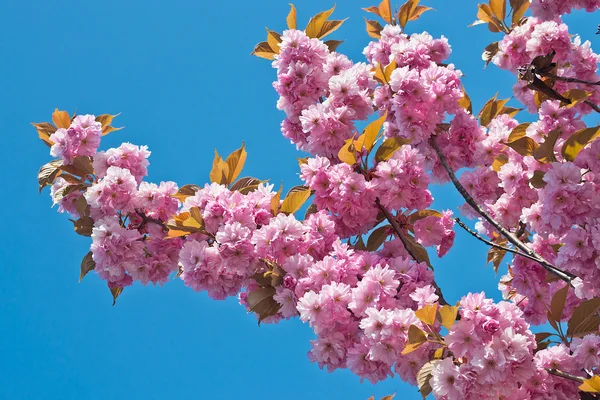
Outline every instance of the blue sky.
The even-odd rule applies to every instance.
[[[289,7],[286,1],[222,2],[134,0],[91,2],[56,0],[52,1],[5,1],[0,4],[0,105],[3,133],[0,210],[3,222],[0,251],[0,399],[337,399],[358,400],[398,392],[401,399],[420,399],[416,390],[395,378],[374,386],[342,370],[329,375],[306,358],[312,331],[297,320],[258,327],[255,319],[233,300],[215,302],[174,280],[161,287],[128,287],[114,308],[106,285],[92,274],[77,284],[80,259],[88,252],[89,239],[75,235],[66,216],[52,210],[47,191],[38,196],[36,178],[38,167],[51,159],[29,122],[47,121],[55,107],[80,113],[122,113],[115,123],[127,128],[108,136],[101,146],[105,149],[125,141],[148,145],[152,151],[149,181],[174,180],[180,184],[206,182],[215,147],[225,155],[245,141],[249,154],[244,174],[284,182],[287,188],[299,183],[296,158],[301,155],[278,133],[283,114],[275,109],[276,95],[270,84],[276,76],[268,61],[249,56],[254,44],[265,39],[265,27],[282,32]],[[482,27],[466,28],[475,18],[477,1],[422,0],[436,9],[409,25],[409,32],[429,31],[433,36],[446,35],[454,49],[450,60],[465,74],[464,82],[477,110],[497,91],[509,98],[514,77],[492,66],[484,70],[480,55],[484,46],[498,38]],[[454,302],[467,292],[483,290],[498,299],[495,274],[485,263],[486,248],[459,230],[456,245],[446,258],[434,261],[438,280],[448,300]],[[333,16],[350,19],[330,38],[346,40],[339,49],[356,61],[362,61],[362,48],[368,43],[361,8],[372,5],[369,1],[343,0]],[[598,48],[598,38],[593,35],[598,19],[578,13],[567,20]],[[333,5],[324,1],[305,0],[297,4],[300,27],[309,16]],[[450,187],[434,188],[437,208],[452,208],[462,202]]]

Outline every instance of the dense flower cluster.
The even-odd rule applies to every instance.
[[[97,274],[114,290],[138,282],[162,284],[175,272],[187,286],[219,300],[238,295],[240,302],[267,324],[298,316],[315,330],[309,358],[329,371],[344,367],[373,383],[395,375],[415,385],[422,366],[434,362],[429,382],[434,395],[441,399],[498,399],[576,398],[579,385],[548,373],[549,368],[582,376],[585,370],[597,373],[600,362],[600,340],[595,332],[541,350],[529,327],[547,322],[554,299],[566,291],[558,322],[569,320],[583,301],[600,297],[600,139],[584,145],[573,161],[560,151],[571,135],[586,127],[582,119],[600,100],[600,91],[581,81],[596,82],[599,58],[588,43],[572,37],[558,16],[574,8],[597,9],[600,0],[570,1],[532,0],[533,16],[513,28],[500,42],[493,63],[520,76],[541,57],[553,52],[556,77],[552,82],[555,97],[540,98],[528,77],[514,85],[515,96],[537,115],[537,122],[519,124],[510,111],[500,112],[484,123],[465,109],[460,70],[444,62],[451,50],[446,38],[435,39],[427,33],[406,35],[399,26],[387,25],[363,51],[368,63],[355,63],[299,29],[289,29],[281,35],[276,58],[278,107],[287,114],[281,126],[283,135],[311,156],[301,165],[301,177],[314,203],[303,222],[284,209],[272,185],[254,182],[242,190],[233,184],[214,183],[181,192],[174,182],[149,183],[144,180],[148,172],[149,149],[125,143],[119,147],[98,152],[103,126],[91,115],[73,117],[69,129],[58,129],[49,136],[52,155],[59,158],[66,173],[54,176],[50,193],[55,205],[75,218],[75,229],[92,237],[91,254]],[[468,169],[458,179],[481,208],[531,249],[538,258],[516,254],[498,285],[506,301],[495,303],[483,293],[466,295],[459,303],[459,317],[448,326],[435,317],[427,323],[419,312],[447,306],[436,283],[425,248],[434,246],[439,258],[447,254],[455,239],[453,212],[429,210],[433,199],[428,185],[449,180],[448,170]],[[369,144],[351,146],[355,161],[343,159],[339,152],[361,134],[357,127],[377,114],[384,119],[382,141],[393,150],[377,154]],[[477,232],[504,246],[506,239],[468,203],[459,208],[466,217],[479,218]],[[569,283],[550,277],[540,258],[577,277]],[[567,106],[559,97],[571,90],[588,99]],[[513,143],[526,140],[526,151]],[[522,128],[520,137],[514,138],[515,128]],[[536,70],[535,79],[546,78]]]
[[[583,9],[589,12],[595,11],[596,9],[600,8],[600,1],[598,0],[532,0],[530,8],[535,16],[545,20],[551,20],[556,18],[557,16],[570,13],[574,9]]]

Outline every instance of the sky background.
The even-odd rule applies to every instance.
[[[265,27],[282,32],[288,10],[287,1],[215,2],[184,0],[24,1],[0,1],[0,114],[3,133],[0,210],[3,223],[0,239],[0,399],[327,399],[364,400],[397,392],[400,399],[420,399],[416,389],[395,378],[376,385],[362,382],[348,371],[326,373],[306,358],[314,333],[297,319],[261,327],[234,299],[216,302],[174,280],[161,287],[135,285],[125,290],[114,308],[106,285],[92,273],[78,284],[79,264],[89,247],[90,239],[75,235],[67,216],[52,210],[48,190],[38,196],[36,178],[39,167],[52,159],[29,122],[49,121],[54,107],[82,114],[122,113],[114,125],[127,127],[104,138],[101,149],[118,146],[123,141],[150,146],[150,182],[206,183],[215,148],[225,155],[245,141],[249,155],[243,174],[268,179],[289,188],[299,183],[296,157],[303,156],[278,133],[283,114],[275,108],[277,97],[271,85],[276,76],[268,61],[248,56],[257,42],[265,40]],[[434,36],[446,35],[454,49],[450,59],[462,72],[476,112],[498,90],[500,97],[510,97],[514,77],[492,66],[484,70],[480,56],[484,46],[500,38],[482,26],[466,28],[475,18],[477,1],[422,0],[423,4],[436,8],[408,26],[408,33],[426,30]],[[442,260],[432,257],[438,281],[451,304],[470,291],[482,291],[499,300],[496,274],[485,263],[487,248],[459,230],[453,250]],[[367,0],[340,0],[333,17],[350,19],[329,38],[346,41],[338,48],[355,61],[363,61],[362,50],[370,39],[365,32],[362,7],[374,5]],[[578,13],[567,18],[572,31],[592,40],[597,51],[600,37],[594,35],[599,16]],[[299,26],[304,27],[310,16],[332,6],[333,2],[306,0],[297,2]],[[462,203],[451,187],[433,188],[437,208],[453,208]]]

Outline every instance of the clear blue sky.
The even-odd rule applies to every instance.
[[[125,141],[148,145],[152,151],[149,180],[202,184],[207,180],[215,146],[224,154],[246,142],[249,155],[244,173],[291,186],[298,183],[296,151],[278,132],[283,114],[275,109],[276,95],[270,84],[276,76],[268,61],[248,56],[255,43],[265,39],[265,27],[282,32],[288,8],[287,1],[215,2],[184,0],[161,1],[113,0],[87,2],[70,0],[6,1],[0,3],[0,111],[3,133],[0,210],[4,223],[0,235],[0,399],[315,399],[360,400],[397,392],[400,399],[420,399],[416,389],[403,384],[398,378],[373,386],[342,370],[329,375],[306,358],[312,331],[297,320],[261,326],[233,299],[218,303],[185,287],[177,279],[161,287],[128,287],[114,308],[106,284],[92,274],[78,284],[80,258],[88,251],[89,239],[75,235],[66,216],[52,210],[48,192],[37,195],[36,176],[39,166],[51,158],[29,123],[49,120],[54,107],[82,113],[122,113],[116,123],[128,127],[105,138],[103,149]],[[454,50],[451,60],[466,74],[464,81],[477,111],[496,91],[508,98],[514,77],[492,66],[484,71],[480,56],[482,49],[496,38],[483,27],[466,28],[475,18],[477,1],[422,0],[438,10],[409,25],[410,32],[427,30],[435,36],[447,35]],[[466,292],[484,290],[498,299],[495,273],[484,265],[486,249],[459,230],[455,247],[445,259],[435,262],[437,276],[447,298],[453,302]],[[362,61],[362,48],[368,43],[361,8],[373,5],[367,0],[340,0],[334,17],[351,17],[331,38],[347,40],[339,49],[356,61]],[[599,37],[594,36],[598,17],[577,15],[568,19],[599,48]],[[302,0],[297,3],[300,24],[305,24],[309,16],[333,5],[333,1]],[[434,190],[437,207],[455,207],[461,201],[449,187]]]

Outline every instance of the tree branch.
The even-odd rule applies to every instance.
[[[375,202],[378,207],[392,227],[397,236],[401,241],[404,247],[411,257],[411,258],[417,262],[419,261],[415,254],[411,251],[410,247],[403,234],[401,229],[393,215],[383,206],[378,198],[376,198]],[[433,285],[435,288],[435,292],[439,299],[438,302],[443,305],[447,305],[450,304],[446,301],[440,288],[434,280]]]
[[[433,135],[429,141],[431,146],[436,152],[442,165],[448,174],[455,187],[469,205],[484,219],[489,223],[513,245],[538,263],[549,272],[555,275],[560,279],[570,284],[576,276],[570,273],[561,270],[547,261],[540,255],[527,246],[517,237],[511,232],[506,229],[478,204],[470,194],[466,190],[458,180],[439,147]]]
[[[559,377],[567,379],[581,383],[585,380],[585,378],[567,373],[561,371],[553,368],[547,368],[546,371],[550,374]]]
[[[578,83],[590,85],[596,85],[600,86],[600,81],[593,82],[589,81],[582,80],[577,78],[559,76],[549,72],[545,71],[536,70],[536,73],[541,76],[549,77],[556,80],[572,83]]]
[[[466,231],[479,240],[489,245],[489,246],[497,248],[505,251],[510,252],[516,255],[522,256],[536,262],[538,260],[532,257],[527,254],[521,252],[492,242],[484,238],[474,231],[472,230],[457,217],[454,221]]]

